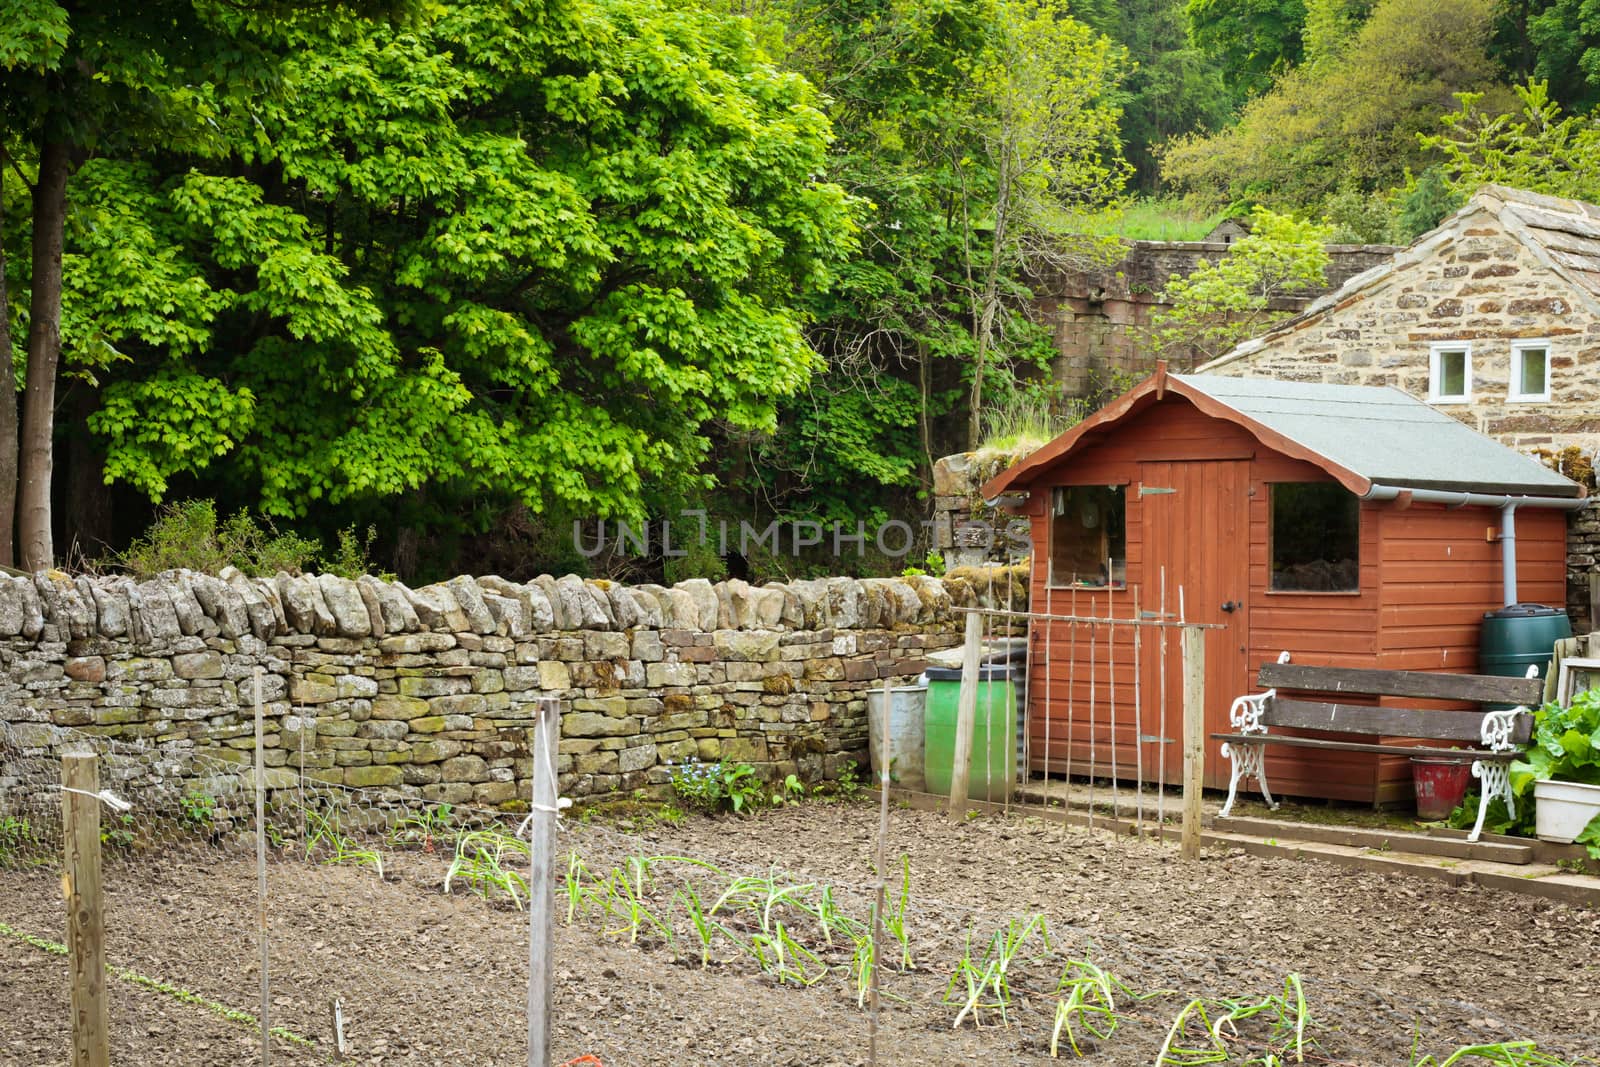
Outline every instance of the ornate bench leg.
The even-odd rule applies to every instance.
[[[1243,766],[1242,755],[1232,747],[1231,743],[1225,742],[1221,747],[1221,754],[1230,760],[1231,768],[1230,784],[1227,798],[1219,813],[1220,817],[1228,817],[1236,798],[1238,784],[1242,776],[1242,770]]]
[[[1475,825],[1468,837],[1469,843],[1478,841],[1483,828],[1489,804],[1497,795],[1504,800],[1510,817],[1515,818],[1515,801],[1509,785],[1509,768],[1505,762],[1480,760],[1473,763],[1472,774],[1480,780],[1480,801]]]
[[[1467,840],[1476,842],[1481,834],[1489,803],[1497,795],[1504,799],[1510,817],[1515,818],[1515,801],[1510,785],[1509,767],[1506,761],[1519,747],[1511,741],[1518,717],[1528,713],[1526,708],[1494,711],[1486,714],[1481,727],[1481,741],[1490,751],[1507,753],[1505,758],[1473,761],[1472,774],[1480,780],[1480,802],[1476,823]]]
[[[1221,750],[1223,755],[1229,759],[1232,765],[1228,797],[1219,814],[1223,817],[1228,817],[1235,802],[1239,783],[1245,778],[1254,777],[1258,780],[1265,800],[1271,810],[1277,810],[1278,805],[1271,796],[1264,770],[1264,745],[1244,743],[1238,745],[1224,743]]]
[[[1270,810],[1277,811],[1280,806],[1271,795],[1265,770],[1265,746],[1251,746],[1257,748],[1257,777],[1264,798]]]

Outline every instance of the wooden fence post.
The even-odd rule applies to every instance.
[[[881,954],[884,937],[884,910],[886,906],[886,889],[887,835],[889,823],[889,790],[891,786],[892,742],[892,690],[889,679],[885,677],[882,692],[883,703],[881,721],[879,793],[880,809],[876,856],[877,880],[873,913],[871,973],[870,980],[868,1066],[876,1067],[879,1029]]]
[[[261,1039],[261,1060],[263,1067],[269,1067],[271,1034],[270,1011],[271,1003],[269,970],[268,899],[266,860],[264,749],[264,712],[262,690],[262,668],[258,666],[253,671],[254,729],[254,804],[257,872],[258,876],[258,917],[257,930],[260,961],[259,1020]]]
[[[70,979],[70,1004],[72,1017],[73,1067],[109,1067],[109,1026],[105,983],[106,979],[100,845],[100,808],[97,755],[90,753],[63,755],[62,765],[65,871],[63,888],[66,896]]]
[[[532,802],[529,825],[531,851],[529,896],[528,1061],[530,1067],[550,1067],[552,1056],[550,1047],[553,983],[554,856],[558,795],[556,764],[560,732],[560,705],[557,699],[545,698],[539,701],[538,719],[534,727]]]
[[[1205,630],[1199,626],[1185,626],[1182,631],[1184,791],[1181,836],[1181,857],[1186,860],[1198,859],[1201,848],[1202,793],[1204,781],[1205,723]]]
[[[971,756],[976,707],[983,620],[980,612],[975,609],[967,612],[962,674],[960,683],[948,814],[951,819],[964,819],[968,799]]]

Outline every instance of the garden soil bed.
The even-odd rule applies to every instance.
[[[1435,1055],[1469,1043],[1532,1035],[1573,1063],[1600,1063],[1600,914],[1519,896],[1293,861],[1218,854],[1184,865],[1172,847],[1015,817],[985,817],[954,825],[933,814],[895,810],[890,836],[897,893],[902,853],[910,863],[909,943],[917,970],[886,974],[881,1063],[1048,1063],[1054,987],[1064,958],[1090,958],[1142,992],[1171,988],[1173,995],[1133,1005],[1111,1040],[1083,1043],[1086,1064],[1151,1064],[1176,1011],[1192,996],[1255,998],[1281,991],[1286,974],[1300,974],[1319,1044],[1307,1062],[1407,1064],[1414,1035]],[[355,1064],[525,1064],[526,917],[505,903],[439,892],[445,866],[436,855],[391,856],[387,881],[366,868],[275,859],[271,867],[272,1021],[322,1043],[321,1051],[276,1044],[274,1064],[327,1063],[331,998],[342,1000]],[[818,953],[836,968],[807,989],[780,985],[723,944],[708,968],[680,941],[687,963],[647,934],[633,944],[616,922],[591,916],[556,930],[556,1062],[591,1054],[607,1066],[679,1064],[847,1065],[864,1063],[869,1026],[847,974],[848,953]],[[108,952],[113,963],[243,1010],[256,1010],[255,869],[248,849],[195,847],[108,861]],[[682,825],[569,826],[560,839],[597,872],[624,865],[627,854],[669,854],[710,859],[730,875],[785,870],[799,880],[831,884],[849,906],[869,899],[877,810],[863,805],[805,805],[746,819],[691,819]],[[240,1063],[259,1056],[250,1030],[191,1003],[112,980],[113,1052],[117,1063],[146,1065]],[[0,1064],[67,1064],[66,961],[10,937],[0,937]],[[1011,916],[1044,915],[1054,955],[1019,954],[1008,1026],[986,1011],[981,1029],[950,1027],[959,1007],[944,1003],[948,980],[970,933],[979,946]],[[43,868],[0,870],[0,921],[26,934],[62,940],[59,876]]]

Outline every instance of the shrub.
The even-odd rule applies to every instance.
[[[176,502],[163,508],[145,535],[112,561],[143,578],[171,569],[185,568],[213,574],[230,565],[248,574],[272,574],[280,570],[296,573],[315,558],[321,547],[319,542],[290,533],[280,533],[269,520],[240,511],[219,524],[214,501],[205,499]]]
[[[338,546],[333,554],[320,556],[319,565],[323,572],[351,579],[367,574],[378,574],[370,558],[371,547],[377,538],[377,528],[369,525],[363,534],[358,535],[356,527],[352,525],[337,532]],[[393,575],[379,575],[387,578]]]

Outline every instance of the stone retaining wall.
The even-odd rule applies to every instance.
[[[249,678],[263,667],[268,775],[287,785],[304,761],[306,775],[344,786],[383,786],[446,803],[517,807],[529,792],[528,720],[533,701],[552,695],[563,701],[560,771],[566,795],[599,796],[666,783],[665,762],[691,756],[749,762],[768,777],[830,778],[865,753],[865,692],[888,679],[901,684],[922,671],[926,653],[958,644],[962,618],[951,607],[985,602],[987,594],[958,579],[830,579],[755,586],[692,580],[667,588],[543,576],[523,586],[496,577],[460,578],[418,589],[365,577],[354,581],[327,575],[256,579],[228,570],[219,577],[177,571],[142,583],[121,577],[0,577],[0,740],[31,750],[62,744],[68,728],[170,751],[181,776],[197,751],[244,765],[254,746]],[[5,748],[0,745],[0,790],[5,786]]]
[[[1600,567],[1596,565],[1600,558],[1600,498],[1568,516],[1567,557],[1567,609],[1575,634],[1589,633],[1600,627],[1600,618],[1596,617],[1595,605]]]
[[[1228,252],[1228,245],[1219,241],[1195,242],[1128,241],[1125,256],[1106,268],[1066,271],[1036,281],[1034,300],[1042,320],[1052,324],[1056,350],[1051,377],[1067,397],[1090,397],[1113,386],[1119,374],[1135,382],[1153,369],[1147,334],[1156,311],[1169,307],[1160,297],[1172,275],[1189,276],[1202,261],[1216,262]],[[1390,246],[1338,245],[1328,247],[1327,287],[1275,298],[1272,310],[1293,313],[1303,309],[1317,296],[1342,286],[1348,279],[1391,258],[1397,249]],[[1176,368],[1191,368],[1199,352],[1169,353]]]

